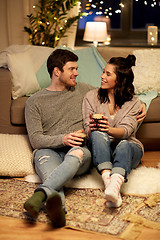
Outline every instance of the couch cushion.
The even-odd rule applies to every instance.
[[[12,100],[11,109],[11,123],[14,124],[18,125],[19,124],[25,124],[24,112],[25,104],[25,103],[28,98],[29,97],[22,97],[15,100]],[[158,98],[153,99],[151,103],[147,112],[147,115],[143,122],[160,122],[160,110],[159,112],[160,104],[160,96],[156,97]]]
[[[147,123],[151,122],[149,123],[154,122],[160,122],[160,96],[157,97],[151,101],[151,103],[147,112],[147,115],[145,119],[144,118],[144,122],[149,122]]]
[[[23,96],[27,96],[41,89],[37,81],[33,66],[32,60],[27,52],[22,52],[20,53],[15,53],[9,54],[8,52],[8,67],[12,74],[12,95],[13,99],[16,99]]]
[[[25,124],[25,119],[24,115],[25,103],[28,98],[29,97],[22,97],[15,100],[12,100],[11,109],[11,123],[16,125],[21,124]]]

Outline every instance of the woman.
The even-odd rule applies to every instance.
[[[136,168],[139,164],[143,155],[144,149],[140,141],[135,138],[135,136],[137,125],[137,117],[141,103],[139,99],[134,96],[134,89],[133,82],[134,76],[131,67],[135,65],[135,61],[136,59],[134,55],[128,55],[128,58],[117,57],[111,58],[107,64],[101,76],[101,87],[90,91],[86,95],[83,102],[83,114],[85,131],[89,138],[89,145],[91,149],[93,157],[93,163],[102,177],[105,188],[105,197],[107,200],[106,205],[109,207],[120,207],[122,203],[122,199],[120,193],[120,189],[125,180],[127,182],[127,176],[131,171],[131,169]],[[93,118],[93,113],[102,114],[102,119],[98,121],[98,126]]]

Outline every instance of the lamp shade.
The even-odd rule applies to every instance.
[[[107,40],[107,26],[105,22],[87,22],[86,24],[83,40],[85,41],[102,42],[103,42]]]

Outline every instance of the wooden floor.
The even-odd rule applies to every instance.
[[[42,223],[37,223],[34,225],[28,225],[22,220],[14,218],[0,216],[0,239],[3,240],[38,240],[90,240],[88,239],[97,240],[101,240],[103,239],[108,240],[112,240],[114,239],[117,240],[121,238],[116,238],[112,236],[97,233],[81,231],[63,228],[59,229],[53,229],[50,225]],[[142,160],[142,164],[148,167],[157,167],[157,164],[160,163],[160,151],[155,151],[157,152],[145,152],[144,156]],[[152,230],[148,228],[144,228],[141,233],[137,239],[138,240],[159,240],[160,238],[160,231],[154,230]]]

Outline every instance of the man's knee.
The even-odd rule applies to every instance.
[[[77,156],[81,161],[83,159],[84,153],[82,149],[75,149],[71,151],[70,150],[69,155],[72,155]]]

